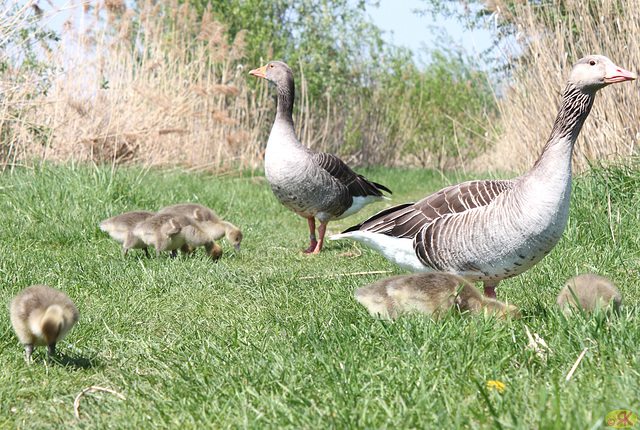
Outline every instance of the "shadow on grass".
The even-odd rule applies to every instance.
[[[86,369],[92,368],[97,370],[104,369],[105,366],[98,360],[97,356],[93,355],[92,357],[76,356],[70,356],[66,354],[62,353],[58,353],[53,359],[53,363],[69,368],[73,370]]]

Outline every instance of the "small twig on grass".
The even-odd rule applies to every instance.
[[[529,342],[525,349],[533,349],[541,360],[542,362],[546,364],[546,360],[548,355],[552,353],[552,351],[544,340],[536,332],[532,336],[527,326],[525,325],[526,332]]]
[[[371,274],[379,274],[390,273],[393,271],[387,270],[385,271],[374,271],[362,272],[344,273],[334,274],[324,275],[310,276],[300,277],[297,279],[308,279],[323,278],[327,277],[346,276],[355,276]]]
[[[362,255],[362,251],[358,248],[355,242],[354,241],[353,246],[357,252],[348,251],[339,255],[339,257],[345,257],[351,259],[357,258],[361,256]]]
[[[571,378],[576,369],[586,353],[588,349],[586,346],[570,370],[565,379],[567,382]]]
[[[234,187],[233,193],[231,197],[230,201],[228,205],[227,211],[223,217],[223,219],[227,219],[228,216],[231,210],[232,205],[234,201],[236,192],[235,188]]]
[[[123,400],[127,400],[125,396],[115,391],[110,389],[97,386],[92,386],[85,389],[78,394],[74,402],[74,410],[76,418],[80,419],[79,412],[79,405],[81,396],[90,391],[102,391],[111,393],[117,396]]]
[[[613,223],[612,219],[611,200],[610,191],[609,193],[608,184],[607,182],[607,206],[609,218],[609,226],[612,237],[612,239],[615,246],[616,244],[616,239],[614,231]]]

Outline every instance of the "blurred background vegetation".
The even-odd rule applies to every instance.
[[[136,0],[96,0],[57,11],[46,1],[25,2],[6,0],[0,19],[0,165],[4,169],[38,160],[181,165],[195,169],[218,170],[261,167],[264,148],[275,112],[274,91],[263,81],[246,75],[248,71],[276,58],[290,64],[296,78],[295,124],[300,141],[315,149],[335,153],[353,165],[429,167],[444,170],[461,168],[523,170],[535,160],[550,130],[570,66],[581,57],[595,52],[607,55],[622,67],[633,70],[640,58],[640,49],[634,38],[639,20],[632,0],[609,2],[594,0],[424,0],[421,15],[454,16],[471,27],[492,24],[495,34],[493,54],[469,55],[460,48],[442,43],[430,50],[427,64],[419,63],[409,49],[388,44],[365,10],[374,3],[363,0]],[[639,109],[634,105],[636,85],[623,85],[603,92],[586,127],[600,132],[585,133],[576,156],[577,166],[586,165],[588,158],[635,155]]]

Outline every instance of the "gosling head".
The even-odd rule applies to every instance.
[[[234,226],[226,229],[225,235],[226,239],[233,245],[238,252],[240,251],[240,245],[242,241],[243,237],[242,231],[238,228]]]

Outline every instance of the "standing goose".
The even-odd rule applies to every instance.
[[[295,88],[292,70],[287,64],[277,61],[272,61],[259,69],[251,70],[249,74],[266,79],[276,86],[277,96],[277,114],[267,143],[265,155],[265,175],[275,196],[287,208],[308,220],[310,235],[310,247],[302,252],[317,254],[321,251],[327,223],[333,220],[344,218],[357,212],[366,205],[372,202],[388,198],[382,195],[382,190],[391,194],[390,190],[357,174],[335,155],[315,151],[302,145],[295,135],[292,116]],[[315,217],[320,223],[317,241],[315,234]]]
[[[485,296],[496,298],[495,288],[500,281],[520,274],[533,266],[552,250],[564,231],[568,217],[571,188],[571,161],[574,144],[582,126],[590,111],[597,91],[609,84],[636,79],[636,74],[620,68],[605,56],[593,55],[581,59],[574,65],[565,88],[561,107],[556,119],[549,139],[531,170],[519,177],[507,180],[477,180],[447,187],[415,203],[407,203],[387,209],[331,238],[336,239],[349,238],[367,245],[398,266],[414,272],[431,271],[446,271],[459,274],[473,282],[483,281]]]

